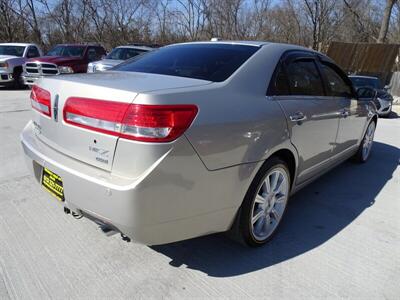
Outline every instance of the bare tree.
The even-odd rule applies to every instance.
[[[245,0],[209,0],[205,2],[207,3],[205,12],[206,16],[207,24],[205,28],[208,37],[219,37],[228,39],[231,38],[236,39],[240,39],[244,37],[246,28],[243,24],[244,19],[243,16],[244,6]]]
[[[105,41],[107,37],[106,36],[107,28],[111,27],[110,26],[110,19],[109,12],[107,8],[108,7],[107,0],[83,0],[87,8],[88,24],[88,28],[85,30],[90,31],[90,34],[93,38],[93,40],[100,43]]]
[[[205,2],[202,0],[177,0],[178,5],[177,9],[174,13],[179,27],[183,29],[184,35],[188,37],[189,40],[197,40],[200,36],[204,28],[205,16],[204,12],[205,8]]]
[[[182,41],[208,39],[212,37],[218,37],[226,39],[251,39],[293,43],[324,51],[332,40],[355,42],[389,42],[398,43],[400,39],[400,6],[398,0],[385,0],[386,5],[382,5],[383,0],[202,0],[0,0],[0,41],[31,41],[40,43],[45,49],[57,43],[97,41],[109,48],[117,45],[135,42],[151,42],[165,44]]]
[[[14,10],[15,15],[16,15],[20,18],[22,22],[27,24],[31,31],[33,36],[33,40],[37,43],[43,46],[44,44],[44,40],[43,42],[41,27],[37,10],[37,5],[36,1],[32,0],[17,0],[16,2],[17,4]]]
[[[0,35],[2,39],[2,40],[12,42],[15,38],[15,30],[18,28],[15,28],[16,22],[13,9],[14,1],[6,0],[0,0],[0,25],[4,29],[0,31]]]
[[[386,6],[384,12],[382,21],[380,29],[379,36],[377,41],[378,43],[382,43],[385,42],[387,36],[392,9],[397,0],[387,0],[386,2]]]
[[[168,38],[168,32],[170,27],[168,23],[168,17],[169,13],[168,6],[170,4],[170,0],[165,0],[167,1],[159,1],[159,3],[158,4],[154,6],[155,11],[156,23],[156,32],[157,30],[156,36],[157,40],[161,43],[163,43],[167,42]]]
[[[338,26],[340,25],[343,19],[343,16],[338,8],[338,2],[334,0],[303,0],[305,5],[307,18],[311,24],[312,48],[320,51],[324,49],[334,36]]]

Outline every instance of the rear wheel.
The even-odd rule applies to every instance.
[[[368,159],[372,148],[374,135],[376,127],[376,125],[375,121],[371,121],[367,128],[366,132],[357,152],[355,156],[356,161],[362,163],[366,162]]]
[[[239,228],[240,234],[246,244],[254,247],[262,245],[269,241],[277,230],[285,213],[290,191],[290,174],[286,163],[278,158],[275,157],[270,159],[266,162],[253,181],[245,197],[240,215]]]

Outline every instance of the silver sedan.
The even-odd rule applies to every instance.
[[[349,79],[331,59],[317,52],[297,46],[263,42],[212,41],[171,45],[150,53],[138,60],[128,61],[109,72],[42,79],[32,90],[31,101],[34,114],[20,136],[28,164],[38,183],[60,202],[66,212],[78,217],[84,216],[100,224],[105,232],[119,232],[125,238],[151,245],[167,243],[228,230],[235,231],[238,238],[251,246],[258,246],[267,242],[277,230],[286,210],[289,196],[338,164],[352,157],[359,162],[365,162],[370,155],[377,118],[374,105],[357,97]]]
[[[102,60],[89,63],[87,71],[89,73],[100,72],[108,70],[117,65],[125,61],[154,50],[155,48],[144,46],[129,45],[125,46],[120,46],[115,48]]]

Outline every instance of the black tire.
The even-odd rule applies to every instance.
[[[237,235],[243,242],[249,246],[254,247],[258,247],[263,245],[273,238],[277,231],[285,214],[287,206],[287,200],[281,217],[272,233],[269,236],[262,240],[257,239],[253,234],[251,222],[253,210],[253,204],[255,201],[256,195],[258,192],[267,175],[273,170],[277,168],[280,168],[286,171],[288,183],[288,193],[287,197],[289,197],[290,188],[291,184],[290,180],[290,172],[286,162],[277,157],[272,157],[266,161],[257,174],[250,186],[243,201],[238,218],[238,229]]]
[[[14,82],[13,83],[13,87],[14,89],[18,89],[22,88],[23,84],[22,85],[21,79],[22,69],[16,68],[13,73]]]
[[[379,116],[381,118],[390,118],[390,116],[392,112],[392,108],[390,108],[390,110],[384,114]]]
[[[367,155],[366,157],[363,153],[363,147],[368,134],[368,130],[372,123],[374,126],[374,130],[373,130],[375,133],[376,126],[376,122],[375,120],[371,120],[371,121],[368,125],[367,129],[360,144],[356,154],[354,155],[353,160],[358,163],[365,163],[368,159],[369,158],[371,149],[369,151]],[[371,146],[372,148],[372,143]]]

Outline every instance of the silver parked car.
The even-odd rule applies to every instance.
[[[34,111],[32,119],[26,126],[21,135],[22,145],[30,168],[39,184],[59,200],[65,211],[94,220],[106,231],[119,232],[125,237],[150,245],[166,243],[233,229],[249,245],[258,246],[268,241],[276,231],[285,213],[289,196],[335,166],[353,156],[362,163],[368,159],[372,145],[377,119],[374,105],[368,101],[358,100],[348,77],[326,56],[302,47],[276,43],[216,41],[179,44],[164,47],[141,58],[121,64],[112,71],[94,74],[44,78],[32,90],[31,101]]]
[[[131,45],[123,46],[114,48],[105,58],[99,61],[93,62],[88,64],[87,72],[90,73],[99,72],[108,70],[117,65],[127,60],[142,54],[155,50],[155,48],[145,46]]]

